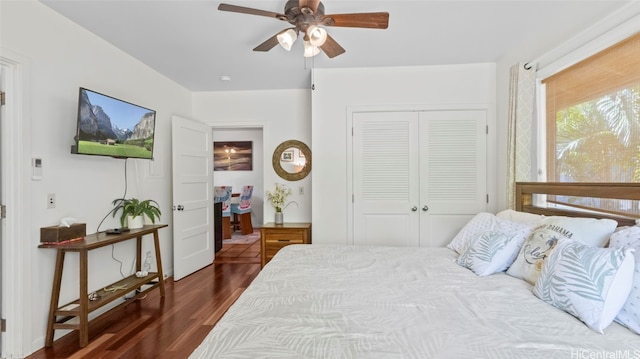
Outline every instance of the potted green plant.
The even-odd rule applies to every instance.
[[[125,219],[127,219],[127,224],[128,228],[141,228],[144,224],[144,218],[145,214],[155,225],[155,217],[160,218],[161,212],[158,204],[156,201],[148,199],[142,201],[136,198],[125,199],[120,198],[115,200],[111,203],[116,206],[113,211],[113,217],[115,217],[117,212],[121,210],[120,220],[122,227],[125,227]]]

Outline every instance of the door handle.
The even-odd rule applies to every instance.
[[[429,207],[426,205],[424,205],[422,209],[425,213],[426,212],[429,210]]]
[[[177,208],[178,211],[182,211],[184,210],[184,206],[182,205],[178,205]]]
[[[416,210],[417,212],[417,207],[415,206],[411,208],[411,211],[415,212]]]

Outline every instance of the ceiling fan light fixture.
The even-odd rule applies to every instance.
[[[278,42],[285,50],[290,51],[294,42],[295,42],[297,38],[297,34],[294,30],[290,28],[278,34],[277,37]]]
[[[324,28],[313,25],[310,25],[307,29],[306,34],[312,46],[318,47],[322,46],[325,42],[327,38],[327,32]]]
[[[288,29],[282,30],[255,47],[252,51],[266,52],[271,50],[279,43],[284,48],[289,51],[302,31],[305,49],[304,57],[312,57],[319,53],[321,49],[329,59],[345,53],[345,49],[336,42],[332,37],[327,34],[326,26],[359,28],[388,29],[389,12],[375,12],[351,13],[326,15],[323,3],[319,0],[287,0],[282,13],[222,3],[218,5],[218,10],[245,14],[256,15],[273,18],[286,22],[294,26]]]
[[[318,47],[314,46],[308,41],[305,40],[304,43],[304,57],[312,57],[318,54],[319,54],[320,50],[319,51]]]

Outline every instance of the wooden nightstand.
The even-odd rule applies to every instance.
[[[279,250],[285,246],[292,244],[311,244],[311,223],[286,223],[279,225],[272,223],[267,223],[261,227],[261,263],[263,268]]]

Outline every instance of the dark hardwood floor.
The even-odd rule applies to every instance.
[[[151,291],[146,298],[138,300],[105,315],[90,323],[89,337],[90,343],[86,348],[79,348],[77,331],[72,332],[54,342],[53,347],[43,349],[26,358],[34,359],[53,358],[187,358],[204,338],[219,319],[244,290],[260,271],[260,240],[252,244],[223,244],[223,248],[217,253],[213,264],[175,283],[170,277],[166,282],[166,294],[164,298],[160,297],[158,290]]]

